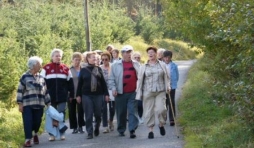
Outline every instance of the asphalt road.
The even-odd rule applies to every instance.
[[[34,148],[182,148],[184,145],[183,136],[180,134],[178,139],[175,131],[175,127],[171,127],[168,122],[165,126],[166,132],[166,136],[161,136],[159,132],[158,123],[154,129],[154,133],[155,139],[148,139],[148,128],[144,124],[140,124],[136,132],[137,138],[133,139],[129,139],[129,132],[125,132],[126,137],[119,137],[117,131],[115,130],[109,133],[105,134],[102,133],[103,128],[100,128],[100,135],[91,139],[86,139],[87,133],[81,134],[71,134],[72,130],[68,129],[66,132],[66,140],[63,141],[57,140],[53,142],[48,141],[49,136],[46,132],[39,136],[40,144],[38,145],[33,145]],[[187,74],[190,66],[196,61],[193,60],[189,61],[176,61],[177,66],[178,65],[180,77],[178,84],[178,88],[176,91],[176,103],[178,99],[179,99],[183,85],[186,80]],[[116,120],[114,120],[115,129],[116,127]],[[67,125],[68,127],[68,121],[66,121]],[[179,127],[177,126],[177,127],[179,131]]]

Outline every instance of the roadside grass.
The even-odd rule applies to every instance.
[[[212,79],[206,71],[202,71],[201,67],[204,66],[205,59],[201,59],[192,67],[189,73],[187,82],[184,87],[182,96],[178,103],[179,111],[179,118],[178,120],[182,128],[182,132],[184,136],[185,144],[185,148],[200,148],[204,147],[213,148],[241,148],[254,147],[253,142],[254,135],[252,131],[248,130],[248,125],[236,115],[234,114],[233,109],[228,106],[228,105],[217,102],[210,96],[210,92],[212,92],[212,85],[208,82]]]

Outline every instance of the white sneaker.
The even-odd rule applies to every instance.
[[[139,118],[139,124],[143,124],[144,123],[143,118]]]
[[[109,129],[106,127],[103,132],[104,133],[109,133]]]
[[[55,137],[54,136],[50,136],[49,139],[49,141],[55,141]]]
[[[60,138],[61,140],[65,140],[65,136],[63,134]]]

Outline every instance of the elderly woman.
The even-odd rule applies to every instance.
[[[72,75],[70,70],[65,64],[61,63],[62,55],[63,55],[63,51],[59,49],[53,49],[51,53],[51,62],[45,65],[41,71],[41,75],[45,78],[47,87],[51,98],[51,105],[60,112],[65,113],[67,101],[68,99],[71,100],[74,98],[74,87]],[[49,139],[49,141],[54,141],[55,137],[51,135]],[[61,140],[65,140],[65,138],[64,133],[61,133]]]
[[[157,52],[157,56],[158,60],[163,61],[163,55],[164,51],[167,51],[165,49],[161,48],[159,48]]]
[[[115,113],[115,103],[113,95],[111,90],[108,90],[110,95],[109,94],[110,99],[109,102],[104,101],[103,108],[102,116],[103,120],[103,127],[105,128],[103,132],[104,133],[108,133],[110,129],[112,132],[114,129],[113,120]],[[108,85],[108,81],[110,69],[111,66],[110,61],[111,57],[109,52],[105,52],[101,54],[101,59],[103,63],[100,67],[101,67],[103,74],[105,80]],[[109,121],[108,118],[108,102],[109,104]],[[108,129],[108,125],[109,123],[109,127]]]
[[[119,60],[121,60],[121,58],[119,56],[119,50],[117,49],[113,49],[112,52],[112,56],[111,63],[113,63]]]
[[[82,96],[82,101],[83,109],[85,113],[86,125],[86,129],[88,134],[87,139],[92,139],[93,137],[93,132],[95,136],[99,136],[99,129],[101,121],[101,115],[103,99],[105,97],[106,101],[110,100],[109,99],[109,95],[107,85],[103,76],[103,73],[100,67],[96,66],[96,53],[94,52],[89,52],[88,51],[87,56],[88,65],[82,68],[80,72],[78,86],[76,95],[77,97],[77,102],[79,103],[81,102],[81,98]],[[93,115],[95,118],[95,122],[96,122],[94,132],[93,130]]]
[[[155,111],[158,115],[159,123],[160,135],[164,136],[166,132],[165,131],[164,125],[166,122],[167,113],[166,102],[166,93],[168,93],[170,89],[170,84],[169,75],[165,64],[157,59],[157,48],[155,47],[148,47],[146,51],[147,51],[148,55],[148,62],[144,65],[141,66],[138,77],[137,90],[136,100],[137,99],[143,98],[144,116],[146,125],[149,127],[150,131],[148,135],[149,140],[154,138],[153,128],[155,124]]]
[[[82,133],[84,133],[82,126],[85,126],[84,116],[83,107],[82,109],[82,104],[77,103],[76,98],[75,96],[73,99],[68,100],[69,118],[70,125],[70,129],[74,129],[73,130],[72,134],[75,134],[79,132]],[[78,79],[80,73],[81,67],[82,54],[79,52],[74,52],[72,56],[72,65],[70,69],[71,72],[73,77],[74,87],[75,92],[77,91]],[[77,117],[76,113],[77,115],[78,113],[78,119]]]
[[[19,83],[17,94],[17,102],[19,105],[19,110],[22,114],[24,128],[25,136],[25,140],[24,147],[31,147],[31,141],[32,137],[33,139],[34,144],[39,144],[39,141],[37,133],[38,133],[41,124],[43,113],[43,109],[45,105],[49,105],[50,103],[50,97],[48,93],[47,94],[47,89],[46,84],[43,77],[38,73],[40,71],[42,63],[42,59],[36,56],[29,58],[27,65],[28,65],[29,70],[21,76]],[[31,135],[34,130],[34,136]]]
[[[173,55],[172,51],[170,51],[166,50],[163,54],[163,58],[166,65],[170,74],[171,83],[171,87],[170,94],[168,95],[167,93],[167,99],[166,103],[169,109],[169,114],[170,126],[174,126],[175,125],[174,116],[172,115],[175,115],[175,92],[177,87],[177,83],[179,79],[179,75],[178,66],[172,61],[172,57]],[[170,103],[172,103],[172,109],[170,104]],[[170,99],[172,100],[170,102],[169,98]],[[170,97],[169,96],[170,95]]]
[[[141,63],[141,54],[138,52],[134,52],[132,55],[132,60],[136,61],[140,63]]]

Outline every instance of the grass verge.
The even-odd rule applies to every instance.
[[[213,148],[241,148],[254,147],[253,140],[254,135],[252,131],[248,130],[248,125],[242,120],[234,114],[233,109],[229,107],[229,105],[216,102],[209,93],[213,91],[213,88],[209,82],[212,78],[207,72],[202,70],[203,65],[207,67],[205,59],[201,59],[192,67],[189,73],[188,78],[183,90],[183,94],[178,104],[180,116],[179,117],[179,122],[183,128],[183,132],[185,143],[185,148],[200,148],[204,147]]]

